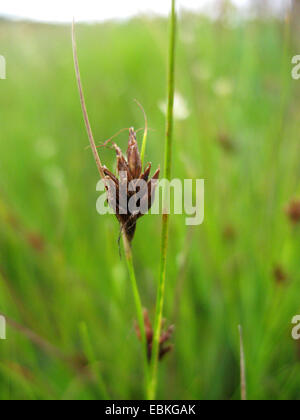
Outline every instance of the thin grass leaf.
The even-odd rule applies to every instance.
[[[238,328],[239,329],[240,345],[240,365],[241,385],[241,399],[246,402],[247,398],[246,377],[245,366],[245,356],[244,352],[243,333],[242,327],[240,324]]]

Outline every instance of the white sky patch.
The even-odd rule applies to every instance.
[[[0,16],[4,16],[22,19],[27,19],[46,22],[70,22],[74,16],[77,21],[85,21],[89,22],[102,21],[113,19],[125,19],[143,13],[149,13],[163,15],[167,15],[169,11],[171,0],[74,0],[10,0],[6,1],[1,1],[0,10]],[[200,11],[212,14],[219,0],[178,0],[178,7],[193,11]],[[242,9],[246,9],[255,0],[232,0],[232,3]],[[272,5],[275,10],[287,4],[291,0],[272,0]]]

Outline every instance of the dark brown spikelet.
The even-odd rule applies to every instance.
[[[159,360],[162,360],[164,356],[172,350],[174,346],[166,344],[171,338],[174,331],[174,325],[170,325],[166,330],[162,331],[160,339],[159,348]],[[148,359],[150,362],[152,355],[153,335],[153,331],[152,324],[150,320],[148,310],[144,309],[144,322],[146,338],[148,350]],[[137,323],[135,321],[135,327],[137,336],[141,341],[141,334],[140,329]],[[165,322],[164,319],[162,327],[164,326]]]
[[[150,180],[151,163],[147,164],[143,173],[142,164],[135,133],[134,128],[130,128],[127,154],[126,159],[117,143],[112,144],[117,156],[117,175],[114,174],[104,166],[103,169],[107,183],[106,187],[108,196],[108,204],[112,207],[121,226],[122,230],[131,244],[135,233],[137,220],[145,214],[141,212],[131,213],[129,207],[129,200],[139,191],[138,187],[133,191],[129,191],[129,183],[136,180],[143,180],[148,183],[146,189],[141,192],[141,196],[138,201],[144,204],[148,211],[154,202],[155,191],[160,172],[158,168]]]
[[[286,213],[288,217],[293,224],[296,224],[300,222],[300,200],[292,200],[289,204],[286,209]]]

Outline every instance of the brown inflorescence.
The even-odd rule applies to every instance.
[[[169,344],[169,345],[166,344],[171,338],[174,331],[174,325],[170,325],[166,330],[161,333],[159,344],[159,360],[162,360],[164,356],[172,350],[173,346]],[[153,331],[152,324],[150,320],[148,310],[144,309],[144,322],[148,354],[148,359],[150,362],[152,355],[153,335]],[[135,323],[135,327],[138,338],[141,340],[141,334],[140,329],[137,323]],[[164,319],[163,324],[166,323]]]
[[[103,166],[103,171],[105,175],[107,193],[109,206],[114,209],[117,218],[121,225],[122,230],[126,235],[130,243],[132,241],[135,233],[137,220],[145,214],[139,211],[132,213],[129,207],[129,201],[133,196],[139,192],[140,207],[149,210],[153,204],[155,191],[160,172],[159,167],[150,180],[151,163],[148,163],[143,172],[141,159],[136,138],[136,133],[133,128],[129,128],[129,138],[127,152],[127,160],[124,156],[119,146],[114,143],[113,147],[116,152],[117,158],[117,175],[113,174],[107,167]],[[145,181],[146,187],[144,191],[140,191],[138,185],[138,180]],[[136,183],[136,189],[129,190],[129,183]]]

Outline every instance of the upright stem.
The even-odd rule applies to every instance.
[[[145,389],[148,389],[149,376],[148,371],[148,358],[147,343],[145,329],[143,309],[139,292],[136,279],[133,261],[132,254],[131,246],[125,234],[123,234],[123,240],[126,260],[130,279],[134,298],[136,309],[139,327],[141,335],[142,344],[143,350],[144,370],[145,378]]]
[[[169,215],[164,213],[165,205],[164,205],[162,222],[161,245],[161,257],[159,282],[157,295],[156,314],[154,331],[153,348],[151,364],[150,379],[148,390],[148,399],[155,399],[156,395],[157,381],[157,371],[158,365],[159,345],[165,295],[166,267],[168,243],[169,219]],[[168,79],[168,99],[167,122],[165,145],[165,155],[164,178],[170,180],[171,178],[172,156],[173,130],[173,112],[174,102],[175,80],[175,58],[176,36],[176,23],[177,19],[176,14],[176,1],[172,0],[172,9],[170,17],[170,29],[169,52]]]

